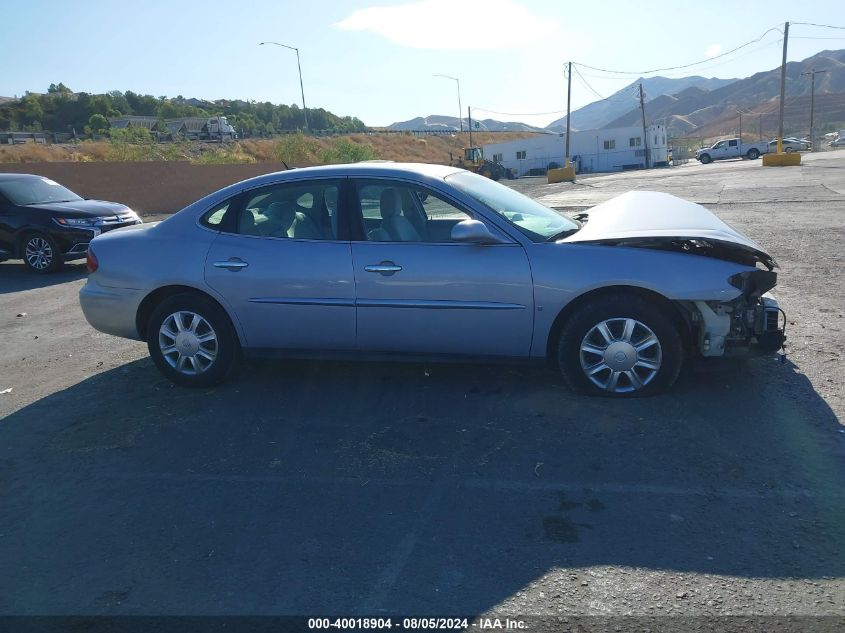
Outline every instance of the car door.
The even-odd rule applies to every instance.
[[[712,156],[714,160],[720,158],[725,158],[727,154],[727,141],[721,141],[712,147],[712,152],[713,156]]]
[[[15,250],[15,234],[21,222],[20,211],[0,192],[0,246],[1,256],[6,257],[12,256]]]
[[[355,289],[349,240],[339,239],[337,222],[343,179],[312,179],[272,185],[246,192],[222,214],[213,208],[206,216],[210,220],[220,217],[220,232],[210,248],[205,265],[206,283],[223,296],[243,328],[248,348],[294,350],[352,350],[355,346]]]
[[[454,242],[451,238],[452,227],[464,219],[484,220],[446,196],[414,184],[388,180],[349,179],[352,185],[352,207],[360,215],[363,237],[352,242],[353,265],[355,269],[358,347],[360,351],[517,357],[529,355],[533,327],[533,287],[527,256],[522,246],[488,223],[488,229],[507,243],[486,245]]]

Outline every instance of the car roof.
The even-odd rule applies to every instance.
[[[215,193],[229,195],[233,191],[284,182],[312,178],[333,177],[344,178],[342,177],[398,178],[414,176],[416,180],[435,179],[442,179],[449,175],[462,171],[458,168],[436,164],[412,163],[398,163],[387,161],[366,161],[357,163],[297,168],[266,174],[235,183]]]
[[[0,181],[8,180],[25,179],[41,179],[46,177],[42,176],[33,174],[11,173],[0,173]]]
[[[352,175],[359,176],[372,174],[385,176],[409,174],[415,174],[438,178],[443,178],[460,170],[456,168],[437,164],[413,163],[404,163],[378,160],[376,161],[366,161],[355,163],[296,168],[274,174],[291,174],[297,176],[303,175],[328,176],[347,176]]]

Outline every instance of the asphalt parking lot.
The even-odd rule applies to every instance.
[[[512,185],[564,211],[581,209],[633,188],[664,191],[702,203],[769,249],[781,265],[777,295],[788,315],[788,358],[690,367],[669,395],[627,402],[585,398],[569,393],[556,373],[540,367],[317,362],[253,363],[220,389],[192,391],[173,387],[156,371],[142,344],[102,335],[87,326],[75,298],[86,274],[79,264],[50,277],[28,275],[19,261],[0,264],[0,393],[0,433],[0,614],[366,615],[399,614],[845,616],[845,318],[845,151],[806,157],[801,168],[763,168],[759,161],[738,161],[582,178],[575,186],[525,178]]]

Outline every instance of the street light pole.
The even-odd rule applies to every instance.
[[[779,112],[778,137],[777,140],[777,154],[781,154],[783,150],[784,104],[785,90],[787,51],[789,27],[789,22],[786,22],[784,27],[783,50],[781,73]]]
[[[800,73],[803,75],[811,75],[811,96],[810,119],[810,147],[811,151],[814,150],[814,82],[816,74],[829,72],[826,70],[812,70],[808,72]]]
[[[266,42],[260,42],[260,45],[271,44],[286,48],[295,51],[296,53],[302,100],[304,115],[306,132],[310,132],[306,105],[305,100],[300,61],[299,50],[298,48],[272,41],[268,41]]]
[[[459,79],[455,77],[440,74],[436,74],[433,76],[450,79],[455,81],[457,85],[457,89],[459,109],[459,120],[460,132],[463,133],[462,109],[461,100],[460,86]]]

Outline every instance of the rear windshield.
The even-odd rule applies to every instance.
[[[6,198],[16,205],[28,205],[76,201],[82,198],[61,185],[47,178],[22,178],[0,181],[0,190]]]

